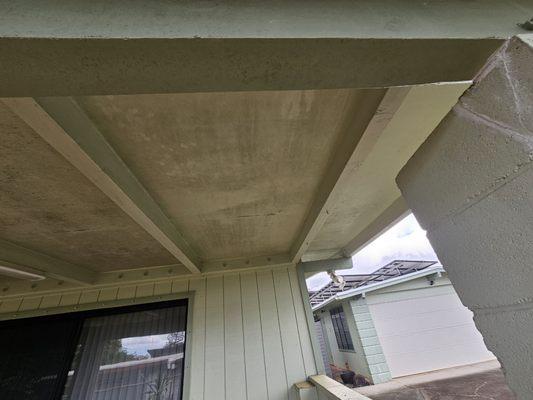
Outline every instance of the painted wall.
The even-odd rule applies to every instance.
[[[350,310],[350,321],[353,321],[355,331],[356,330],[358,338],[357,351],[363,355],[369,372],[371,381],[375,384],[386,382],[392,379],[390,371],[381,344],[380,338],[375,328],[371,312],[365,299],[363,298],[349,300]]]
[[[326,338],[326,334],[323,327],[323,321],[317,320],[315,323],[315,330],[319,347],[320,349],[321,357],[323,362],[326,375],[332,377],[332,372],[330,364],[331,360],[331,352],[329,348],[329,343]]]
[[[294,383],[305,380],[309,376],[317,373],[295,267],[284,267],[183,280],[164,280],[142,284],[60,292],[49,294],[4,298],[0,298],[0,318],[40,314],[46,309],[50,312],[100,307],[120,301],[143,303],[143,298],[150,301],[174,293],[195,293],[192,305],[192,321],[187,344],[190,348],[190,381],[185,390],[190,400],[224,399],[229,400],[251,399],[258,400],[278,400],[289,399],[290,389]]]
[[[368,293],[366,299],[384,354],[393,377],[402,376],[490,360],[496,358],[487,349],[481,335],[475,327],[472,317],[472,312],[462,305],[449,280],[444,277],[436,280],[434,286],[430,286],[427,279],[423,278],[397,285],[374,292]]]
[[[371,378],[370,370],[365,356],[362,350],[362,343],[357,331],[349,302],[342,302],[343,308],[354,346],[355,351],[340,350],[337,343],[330,314],[328,309],[318,314],[323,325],[323,329],[328,346],[331,363],[338,367],[345,368],[347,363],[349,369],[357,373],[365,376]]]

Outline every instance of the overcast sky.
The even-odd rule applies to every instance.
[[[426,233],[419,225],[414,216],[410,214],[361,250],[353,256],[354,268],[348,270],[338,271],[342,274],[367,273],[372,272],[390,262],[397,259],[412,260],[439,261],[426,237]],[[326,273],[320,273],[308,279],[307,284],[309,289],[315,290],[323,286],[330,281]]]

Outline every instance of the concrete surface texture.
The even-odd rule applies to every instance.
[[[495,49],[521,29],[517,25],[533,6],[528,0],[418,1],[409,5],[391,0],[344,2],[317,1],[304,6],[294,3],[171,3],[164,1],[94,5],[76,0],[66,7],[29,0],[14,3],[0,2],[0,44],[4,61],[0,66],[0,96],[7,109],[0,114],[2,129],[10,138],[0,149],[5,172],[0,182],[6,188],[0,238],[38,253],[65,260],[94,274],[126,269],[148,277],[147,267],[172,275],[208,273],[255,267],[276,266],[349,255],[407,210],[394,181],[399,170],[440,121]],[[45,285],[2,281],[2,290],[39,292]],[[4,263],[20,267],[20,259],[4,259]],[[114,272],[103,280],[124,278]]]
[[[338,90],[314,91],[221,93],[96,97],[78,99],[79,103],[109,142],[198,252],[202,259],[226,259],[288,253],[317,192],[326,169],[344,137],[350,135],[357,141],[363,134],[365,126],[357,126],[357,120],[370,118],[379,102],[384,91]],[[363,101],[373,105],[366,111],[362,105]]]
[[[393,116],[382,131],[370,138],[365,137],[366,142],[360,141],[360,147],[367,145],[371,149],[347,168],[349,172],[341,190],[337,193],[329,216],[319,233],[310,245],[308,253],[308,259],[319,258],[344,247],[382,214],[386,208],[402,196],[393,179],[416,149],[427,137],[429,133],[437,126],[446,110],[451,108],[459,97],[470,84],[466,82],[456,84],[430,85],[411,88],[403,94],[403,99]],[[382,110],[383,117],[387,117],[386,110]]]
[[[0,41],[5,61],[0,66],[0,96],[52,96],[258,90],[284,90],[385,87],[451,81],[469,80],[504,39],[522,31],[517,24],[523,22],[533,11],[533,6],[529,0],[413,1],[407,3],[389,0],[291,2],[199,2],[140,1],[135,3],[120,1],[98,4],[77,0],[64,7],[35,0],[23,0],[14,5],[9,1],[0,2]]]
[[[0,102],[0,129],[2,133],[2,141],[0,145],[0,204],[0,238],[98,271],[123,268],[167,264],[174,262],[173,258],[153,239],[136,224],[107,197],[49,146],[15,114]]]
[[[299,262],[346,254],[345,247],[401,197],[394,180],[400,169],[452,106],[469,83],[460,82],[391,89],[357,89],[104,96],[90,96],[70,98],[4,99],[0,108],[0,117],[5,139],[0,147],[2,196],[0,239],[99,272],[184,264],[139,217],[150,201],[170,227],[179,233],[196,258],[196,272]],[[174,268],[172,274],[188,272]],[[8,282],[12,294],[15,284]],[[15,264],[21,260],[3,260]]]
[[[390,384],[383,384],[357,389],[358,392],[374,400],[465,400],[469,399],[486,400],[515,400],[516,398],[507,385],[500,369],[489,363],[489,368],[483,365],[474,365],[470,367],[438,371],[417,376],[396,379]]]
[[[533,352],[533,311],[531,261],[533,257],[532,169],[533,153],[533,51],[532,35],[525,35],[511,40],[490,60],[473,85],[401,172],[397,180],[405,198],[424,228],[428,230],[428,236],[464,304],[473,311],[476,324],[483,335],[487,346],[501,362],[510,386],[521,400],[531,399],[533,395],[533,365],[531,361]]]

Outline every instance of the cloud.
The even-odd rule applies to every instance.
[[[342,274],[361,274],[370,273],[394,260],[416,260],[439,261],[426,236],[426,232],[420,227],[413,214],[410,214],[381,235],[353,256],[354,268],[348,270],[338,271]],[[329,282],[329,278],[326,273],[321,273],[307,279],[307,285],[309,289],[316,290]]]

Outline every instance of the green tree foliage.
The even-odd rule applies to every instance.
[[[120,339],[114,339],[106,342],[104,346],[102,357],[102,365],[106,365],[129,361],[145,359],[148,357],[135,354],[128,353],[123,347]]]

